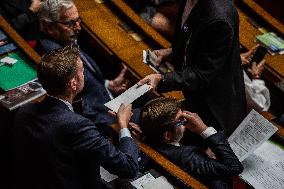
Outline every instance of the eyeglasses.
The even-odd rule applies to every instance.
[[[56,22],[64,25],[70,28],[74,28],[78,22],[80,24],[82,20],[81,16],[80,18],[79,16],[77,19],[64,22],[58,21],[56,21]]]
[[[182,121],[181,121],[175,124],[175,127],[179,127],[179,126],[187,124],[189,122],[186,120]]]

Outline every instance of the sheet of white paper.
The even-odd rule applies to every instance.
[[[104,104],[106,106],[115,112],[117,112],[119,108],[122,103],[126,106],[128,105],[138,98],[143,95],[151,89],[151,86],[147,84],[141,85],[143,86],[139,86],[136,84],[130,88],[126,91],[114,99]]]
[[[118,176],[110,173],[102,167],[100,165],[100,171],[101,179],[102,179],[107,182],[111,182],[111,181],[116,179],[117,177],[118,179]]]
[[[244,170],[240,177],[247,182],[251,184],[254,188],[261,189],[282,189],[284,185],[284,150],[278,146],[269,141],[262,144],[257,150],[242,162],[244,167]]]
[[[174,188],[168,181],[164,176],[160,176],[162,177],[159,177],[154,180],[143,185],[143,189],[174,189]]]
[[[7,56],[3,58],[0,60],[0,62],[6,63],[13,64],[15,64],[17,61],[18,60]]]
[[[231,147],[240,161],[242,161],[247,157],[265,141],[266,141],[277,131],[277,127],[276,127],[262,116],[254,110],[252,110],[247,116],[233,133],[228,139],[228,141]]]
[[[155,180],[155,178],[151,175],[153,174],[148,173],[147,174],[131,182],[132,185],[138,189],[145,189],[144,186],[146,184]]]

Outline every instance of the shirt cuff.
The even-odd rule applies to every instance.
[[[213,127],[209,127],[200,134],[202,138],[206,139],[207,138],[214,134],[218,133],[217,132]]]
[[[109,80],[105,80],[105,81],[104,85],[107,92],[111,100],[114,99],[113,95],[112,94],[109,90],[108,88],[109,82]]]
[[[119,139],[122,139],[124,137],[128,137],[132,138],[131,135],[130,130],[129,132],[128,128],[122,128],[119,133]]]

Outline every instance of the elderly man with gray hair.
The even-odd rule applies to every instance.
[[[85,86],[82,92],[82,108],[84,116],[92,120],[95,124],[104,126],[100,127],[104,131],[108,131],[108,126],[116,122],[116,120],[108,114],[108,109],[103,105],[114,97],[113,96],[123,92],[128,88],[129,82],[124,76],[127,70],[128,69],[124,66],[119,75],[113,80],[106,80],[94,60],[81,49],[80,50],[80,56],[83,62],[85,70],[84,72],[85,78]],[[71,43],[77,43],[77,36],[81,29],[80,25],[81,21],[78,11],[72,0],[48,0],[42,3],[42,6],[38,14],[40,24],[41,36],[37,44],[37,50],[43,52],[48,52]],[[139,115],[134,112],[134,116],[133,121],[136,122],[135,115]]]

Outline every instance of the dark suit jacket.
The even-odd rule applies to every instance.
[[[163,144],[155,147],[155,149],[181,168],[191,175],[199,180],[211,188],[221,189],[222,188],[229,188],[229,187],[224,180],[241,173],[243,169],[243,167],[225,139],[224,135],[221,131],[205,139],[208,145],[215,154],[218,159],[216,160],[209,158],[201,148],[194,146],[180,146],[180,147],[169,144]]]
[[[54,98],[48,97],[42,102],[37,104],[31,104],[20,109],[15,118],[14,125],[12,132],[12,146],[13,180],[14,188],[33,188],[37,189],[46,188],[64,188],[68,189],[91,188],[101,188],[99,165],[105,167],[108,171],[122,177],[129,178],[134,177],[138,170],[137,157],[138,159],[138,152],[137,147],[133,139],[129,137],[123,137],[120,141],[120,149],[115,147],[97,131],[97,127],[89,120],[69,110],[66,104]]]
[[[172,62],[175,68],[175,72],[164,74],[164,80],[158,87],[159,91],[182,90],[185,96],[188,109],[199,114],[206,124],[212,125],[218,129],[225,129],[227,136],[233,131],[245,116],[246,110],[245,94],[243,76],[240,65],[241,65],[239,48],[238,15],[233,3],[229,0],[199,0],[186,20],[184,25],[181,27],[181,19],[186,0],[182,0],[177,20],[173,50]]]
[[[80,50],[81,56],[84,66],[84,81],[85,85],[83,90],[81,94],[82,98],[82,107],[83,115],[89,119],[90,119],[97,125],[110,125],[116,122],[116,119],[108,114],[108,108],[103,104],[111,100],[108,94],[104,85],[105,80],[99,68],[93,59],[86,54],[81,48]],[[38,51],[49,52],[52,50],[62,47],[60,44],[44,36],[38,41],[37,46]]]

